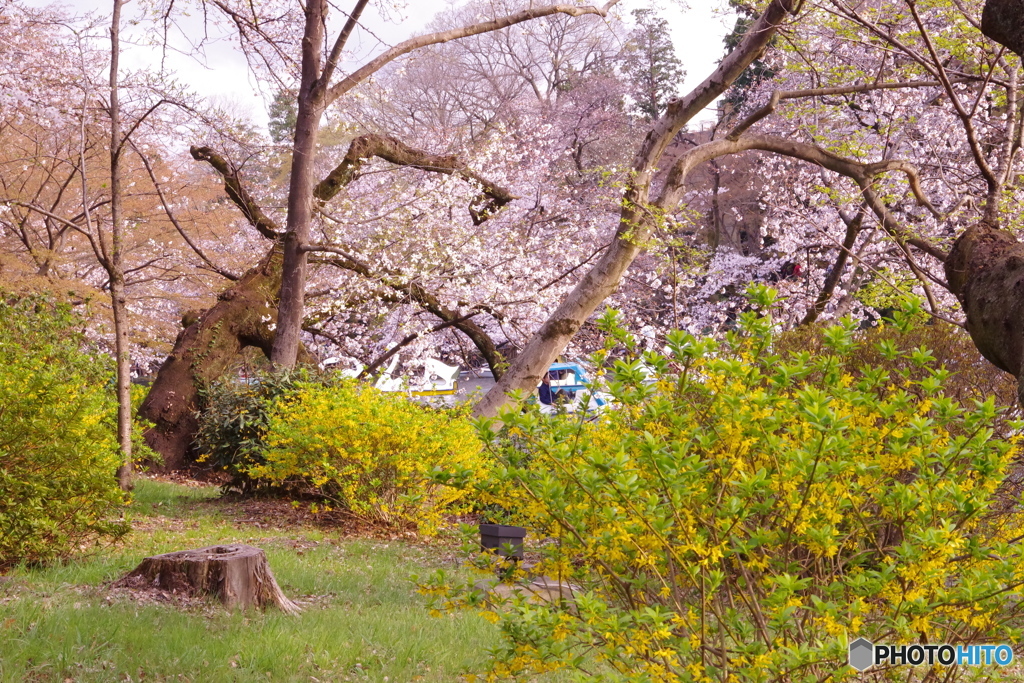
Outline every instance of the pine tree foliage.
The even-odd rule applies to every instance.
[[[659,16],[651,9],[637,9],[632,13],[638,27],[631,32],[623,60],[624,70],[632,86],[636,112],[646,120],[656,119],[664,112],[669,99],[676,94],[685,74],[682,64],[676,55],[668,29],[668,22]]]
[[[275,96],[268,109],[269,120],[268,129],[272,141],[276,144],[281,144],[290,140],[293,136],[296,123],[297,109],[294,95],[284,90],[280,90]]]
[[[776,75],[776,71],[763,59],[756,59],[735,81],[729,92],[724,99],[729,108],[737,108],[743,105],[749,92],[762,82],[769,80]],[[755,20],[758,14],[756,8],[747,3],[740,0],[729,0],[730,8],[736,13],[736,20],[733,30],[725,36],[723,42],[726,48],[723,57],[738,46],[743,36]]]

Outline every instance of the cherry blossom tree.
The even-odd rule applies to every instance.
[[[267,23],[251,4],[216,3],[216,7],[229,16],[238,27],[244,44],[267,63],[290,63],[298,67],[297,110],[289,180],[287,221],[283,236],[283,269],[272,361],[279,366],[291,367],[297,359],[300,333],[303,322],[307,263],[315,198],[315,160],[321,120],[329,106],[393,60],[421,48],[494,31],[556,14],[576,16],[605,13],[607,9],[569,4],[532,7],[446,31],[440,31],[409,39],[384,52],[357,69],[337,78],[337,70],[346,44],[369,0],[357,0],[349,13],[345,24],[331,41],[327,36],[328,2],[318,0],[305,5],[302,33],[292,27],[275,36],[267,32]],[[261,7],[273,21],[281,17],[276,7]]]
[[[757,162],[765,169],[763,238],[776,260],[718,249],[689,306],[698,326],[720,311],[723,286],[737,295],[751,275],[779,282],[793,308],[793,321],[809,322],[826,312],[843,314],[859,307],[868,316],[870,305],[857,301],[856,290],[875,281],[911,290],[926,298],[933,315],[967,327],[982,354],[1000,368],[1020,377],[1021,348],[1016,280],[1015,212],[1004,209],[1019,202],[1016,180],[1021,120],[1018,92],[1018,60],[981,35],[985,24],[960,3],[852,3],[837,1],[809,3],[804,18],[783,36],[770,59],[775,78],[763,81],[737,99],[745,105],[721,123],[714,137],[678,154],[665,186],[686,177],[698,165],[755,149],[775,156]],[[1009,41],[1006,23],[987,11],[989,30]],[[956,321],[956,298],[966,311],[966,323]],[[792,278],[799,266],[803,278]]]
[[[3,74],[4,114],[0,123],[0,240],[5,245],[4,288],[16,291],[46,289],[91,307],[93,340],[117,358],[119,405],[118,434],[126,465],[119,474],[125,487],[130,486],[131,439],[130,378],[167,353],[155,340],[174,332],[169,320],[185,301],[206,298],[215,272],[219,280],[231,272],[215,262],[223,256],[197,235],[221,217],[224,211],[189,212],[180,205],[204,202],[204,192],[194,178],[183,178],[171,161],[175,153],[168,148],[169,130],[182,131],[182,114],[202,115],[182,93],[173,91],[145,72],[131,72],[125,84],[117,67],[116,20],[112,46],[104,49],[102,34],[112,26],[99,20],[77,19],[55,9],[33,10],[8,2],[0,28],[0,46],[10,70]],[[175,208],[167,193],[184,185],[189,188]],[[120,103],[127,92],[127,107]]]
[[[885,181],[846,200],[849,217],[856,202],[863,202],[885,238],[871,247],[879,257],[890,256],[888,274],[907,272],[935,316],[955,319],[957,299],[966,316],[965,326],[983,355],[1001,369],[1021,378],[1021,333],[1017,295],[1011,293],[1018,274],[1012,264],[1017,224],[1015,206],[1021,199],[1016,180],[1020,143],[1019,59],[985,37],[995,35],[1008,43],[1007,24],[986,8],[987,24],[962,3],[857,4],[837,1],[819,4],[820,20],[801,23],[804,35],[794,40],[788,78],[805,89],[775,90],[760,110],[763,116],[784,101],[815,96],[813,125],[804,114],[799,134],[821,146],[844,154],[910,162],[919,174],[922,189],[929,199],[923,212],[905,199],[906,191]],[[854,220],[848,224],[844,246],[817,300],[821,309],[860,233],[870,234],[872,228]],[[873,276],[884,280],[886,273],[875,267]],[[861,82],[849,84],[860,73]]]
[[[479,14],[495,3],[474,4],[439,18],[428,35],[389,49],[346,77],[333,78],[348,35],[359,29],[355,10],[333,41],[293,9],[272,17],[241,6],[223,8],[247,53],[281,93],[297,92],[295,137],[287,147],[228,134],[195,111],[183,137],[193,143],[184,165],[147,122],[133,130],[126,211],[146,211],[146,237],[158,227],[173,238],[174,281],[160,284],[162,295],[191,296],[200,310],[189,314],[142,410],[158,427],[148,437],[173,467],[183,461],[190,439],[199,385],[228,373],[243,349],[254,346],[272,358],[283,333],[279,302],[289,272],[302,280],[296,358],[348,355],[373,371],[397,353],[489,364],[499,384],[477,409],[491,415],[513,388],[530,391],[556,354],[585,354],[591,341],[587,321],[603,301],[624,309],[633,328],[651,346],[669,326],[713,334],[730,325],[750,279],[770,281],[784,293],[788,325],[850,313],[866,318],[879,315],[879,291],[893,286],[925,296],[934,315],[958,322],[954,294],[970,302],[963,274],[982,272],[973,244],[1004,244],[988,232],[964,228],[1013,215],[1020,120],[1015,57],[981,35],[979,19],[944,1],[903,5],[774,0],[761,12],[712,76],[645,128],[627,115],[629,84],[616,60],[625,30],[582,4],[525,19],[514,4],[495,5],[504,19]],[[17,247],[24,270],[67,273],[67,261],[50,252],[91,244],[82,226],[82,195],[94,198],[93,217],[109,221],[107,190],[81,184],[74,149],[65,176],[51,171],[40,197],[64,197],[51,207],[25,193],[42,185],[40,171],[8,173],[1,181],[23,183],[17,201],[7,203],[5,238]],[[109,144],[96,132],[104,112],[93,107],[87,133],[88,168],[109,172]],[[718,123],[703,131],[684,130],[693,115],[720,94],[733,94]],[[1013,366],[1012,348],[997,335],[977,345],[1008,368]],[[292,231],[293,204],[308,188],[307,227]],[[156,245],[131,238],[126,273],[144,263],[135,258]],[[315,183],[295,189],[297,163]],[[319,37],[305,53],[295,49],[309,30]],[[128,300],[153,292],[128,281]],[[280,120],[287,123],[291,109],[279,95]],[[737,81],[755,63],[760,78]],[[100,267],[97,286],[111,280]],[[59,184],[70,173],[71,191]]]
[[[626,187],[615,238],[599,259],[538,330],[513,362],[509,370],[476,406],[476,413],[486,416],[494,415],[511,390],[532,391],[556,355],[561,352],[595,309],[612,294],[667,212],[674,211],[681,198],[681,183],[698,157],[691,155],[673,166],[658,197],[651,201],[652,185],[664,153],[676,136],[692,118],[726,90],[762,52],[782,24],[798,10],[801,3],[773,0],[753,24],[737,47],[728,54],[711,76],[684,97],[670,102],[665,115],[654,121],[633,161],[630,178]]]
[[[191,156],[208,164],[222,177],[228,195],[255,230],[275,244],[261,261],[220,297],[220,301],[181,335],[141,410],[158,425],[149,440],[171,461],[180,462],[189,441],[197,380],[208,380],[222,374],[240,348],[251,344],[263,348],[272,339],[271,360],[280,367],[293,364],[301,352],[298,332],[304,325],[326,339],[333,335],[320,323],[331,309],[346,305],[336,300],[307,320],[305,305],[310,253],[318,265],[335,268],[368,283],[362,297],[380,301],[409,301],[468,337],[486,361],[501,373],[492,338],[472,319],[484,305],[446,290],[444,297],[424,286],[425,277],[402,268],[403,262],[377,254],[374,261],[364,260],[358,230],[348,231],[343,242],[320,225],[353,223],[353,210],[332,211],[327,204],[341,192],[350,202],[355,195],[347,190],[355,179],[375,172],[365,162],[372,158],[439,179],[427,182],[426,196],[461,192],[473,226],[481,226],[518,197],[503,185],[501,172],[478,171],[456,155],[431,153],[388,135],[368,133],[349,138],[346,145],[330,147],[344,152],[332,169],[318,153],[322,121],[332,106],[389,63],[416,50],[559,15],[578,17],[605,14],[607,10],[581,4],[532,7],[415,37],[389,49],[343,77],[334,78],[345,45],[367,3],[358,2],[333,42],[326,42],[325,3],[306,7],[300,32],[292,22],[299,17],[279,15],[280,21],[253,14],[252,6],[217,5],[238,28],[242,46],[252,58],[280,74],[295,66],[298,95],[295,138],[291,150],[284,225],[262,206],[262,200],[251,193],[242,170],[219,151],[208,146],[194,145]],[[404,253],[405,262],[451,263],[451,249],[432,253],[427,239],[421,255]],[[448,197],[438,213],[450,219],[459,200]],[[404,213],[425,209],[413,192],[403,208]],[[362,219],[368,226],[395,220],[395,213]],[[443,281],[449,290],[466,279],[447,274]],[[510,301],[507,292],[495,300],[504,305],[531,303]],[[460,243],[458,234],[442,237],[452,246]],[[421,223],[416,226],[428,235],[435,229]],[[481,240],[479,235],[464,238],[462,245]],[[497,310],[492,302],[486,305],[489,315]],[[318,171],[322,180],[314,184],[312,179]],[[299,56],[288,52],[302,46]],[[312,300],[322,294],[313,288]]]

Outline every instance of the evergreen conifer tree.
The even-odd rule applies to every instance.
[[[669,34],[667,21],[659,16],[651,9],[637,9],[632,13],[637,26],[630,34],[623,60],[623,68],[632,86],[636,113],[649,121],[661,116],[670,98],[676,94],[685,72],[680,61],[677,57]]]
[[[275,144],[282,144],[292,139],[296,123],[297,113],[297,108],[294,95],[284,90],[279,90],[269,108],[269,121],[268,128],[271,138]]]

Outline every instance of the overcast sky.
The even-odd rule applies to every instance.
[[[669,22],[677,54],[687,71],[683,92],[696,85],[711,73],[723,53],[723,38],[735,21],[722,10],[725,0],[689,0],[687,8],[678,0],[623,0],[614,10],[627,19],[632,10],[639,7],[653,7]],[[227,41],[207,47],[205,66],[183,55],[169,55],[168,64],[179,74],[179,78],[201,95],[235,103],[240,111],[248,111],[255,121],[266,124],[266,96],[259,91],[259,85],[249,73],[245,61]],[[440,11],[453,4],[462,4],[461,0],[408,0],[399,3],[393,0],[387,5],[402,5],[402,9],[391,12],[390,21],[368,10],[363,19],[373,36],[392,45],[412,35],[423,32],[426,24]],[[72,8],[76,13],[91,12],[109,14],[111,2],[102,0],[73,0],[58,3]],[[129,49],[122,59],[122,68],[129,69],[143,61],[154,61],[160,57],[153,49]],[[349,44],[365,54],[379,52],[382,44],[368,34]],[[124,17],[129,16],[136,3],[130,3],[124,11]],[[38,6],[52,4],[45,0],[29,0]],[[709,120],[714,117],[710,111],[701,118]]]

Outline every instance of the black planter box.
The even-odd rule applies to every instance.
[[[514,526],[490,524],[480,524],[481,548],[486,551],[495,551],[501,556],[519,560],[523,560],[523,542],[526,532],[525,528]]]

